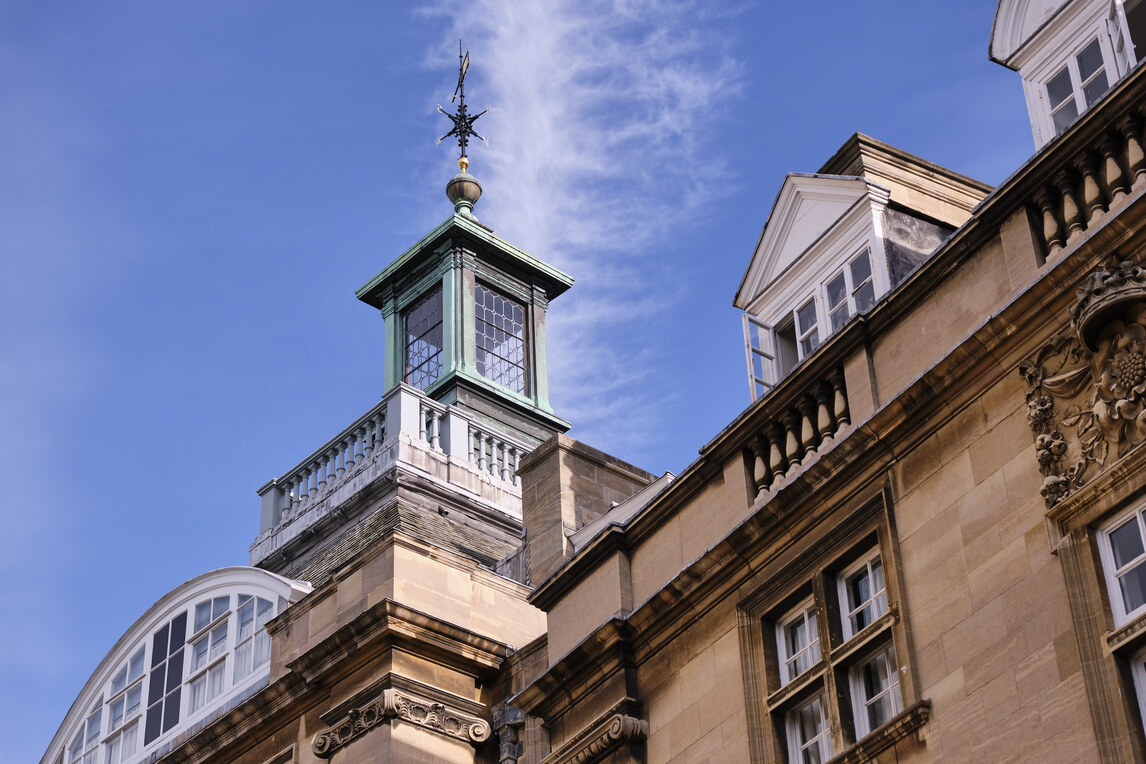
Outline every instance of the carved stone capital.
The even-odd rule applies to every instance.
[[[350,709],[344,718],[326,730],[318,732],[312,739],[312,751],[320,758],[329,758],[338,750],[375,728],[394,719],[399,719],[445,735],[477,745],[489,739],[491,732],[490,724],[484,720],[447,708],[444,704],[430,701],[393,689],[386,689],[375,699],[358,708]]]
[[[545,760],[544,764],[592,764],[623,745],[642,741],[647,737],[649,729],[647,721],[621,713],[617,713],[574,739]]]

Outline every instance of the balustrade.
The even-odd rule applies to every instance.
[[[517,485],[519,481],[516,474],[521,458],[529,450],[525,445],[508,439],[500,435],[483,429],[471,423],[469,429],[470,452],[469,459],[482,472],[504,481]]]
[[[276,488],[283,493],[278,500],[282,521],[288,520],[344,482],[359,464],[369,457],[384,436],[385,428],[385,404],[381,402],[280,478],[260,490],[261,495],[272,493]]]
[[[1146,155],[1142,147],[1143,110],[1133,107],[1128,114],[1108,127],[1096,137],[1086,140],[1071,161],[1060,161],[1058,165],[1066,167],[1035,190],[1031,198],[1031,210],[1041,222],[1041,236],[1047,255],[1052,256],[1076,240],[1097,223],[1115,206],[1146,183]],[[1068,146],[1060,150],[1070,151]]]
[[[774,411],[748,445],[752,465],[751,476],[758,497],[770,489],[782,478],[793,476],[803,468],[815,453],[834,441],[840,430],[850,424],[850,419],[842,369],[836,368],[823,379],[775,406]]]

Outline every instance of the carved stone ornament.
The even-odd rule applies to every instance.
[[[1036,458],[1044,480],[1040,491],[1049,509],[1083,485],[1092,465],[1104,466],[1113,449],[1115,459],[1146,440],[1146,270],[1130,262],[1113,262],[1087,278],[1078,291],[1078,301],[1071,309],[1072,329],[1053,338],[1018,367],[1027,385],[1026,395],[1028,423],[1034,432]]]
[[[588,735],[575,741],[552,757],[546,759],[546,764],[591,764],[600,760],[612,751],[627,743],[635,743],[643,740],[647,737],[649,729],[647,722],[638,718],[618,713],[607,719],[604,723],[590,731]]]
[[[489,723],[481,719],[448,709],[443,704],[419,699],[393,689],[386,689],[379,697],[360,708],[350,710],[345,718],[330,728],[316,734],[311,742],[314,754],[320,758],[329,758],[338,750],[372,729],[395,718],[477,745],[489,739],[491,731]]]

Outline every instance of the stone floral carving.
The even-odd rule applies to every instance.
[[[1072,330],[1055,336],[1018,368],[1027,384],[1027,420],[1035,435],[1035,455],[1044,479],[1040,492],[1049,508],[1083,485],[1091,465],[1104,466],[1114,446],[1116,458],[1146,440],[1146,270],[1126,261],[1115,261],[1086,279],[1078,291],[1078,302],[1071,308]]]
[[[649,728],[647,721],[625,714],[617,713],[545,760],[544,764],[593,764],[623,745],[643,741],[648,736]]]
[[[351,709],[345,718],[330,728],[316,734],[312,740],[312,749],[318,758],[329,758],[338,750],[372,729],[392,719],[397,718],[476,745],[488,740],[492,729],[488,722],[447,708],[443,704],[422,700],[393,689],[386,689],[379,697],[360,708]]]

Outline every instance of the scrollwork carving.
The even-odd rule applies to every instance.
[[[1115,457],[1120,457],[1132,447],[1146,441],[1146,271],[1126,261],[1114,262],[1088,277],[1080,287],[1076,304],[1071,308],[1072,330],[1055,336],[1018,368],[1026,383],[1027,421],[1035,435],[1035,456],[1044,479],[1040,491],[1049,509],[1084,484],[1091,465],[1105,466],[1113,445]]]
[[[359,708],[350,710],[345,719],[326,730],[317,733],[312,740],[312,751],[320,758],[329,758],[338,750],[372,729],[392,719],[397,718],[476,745],[481,744],[490,738],[491,728],[488,722],[448,708],[443,704],[414,697],[388,688],[379,697]]]

